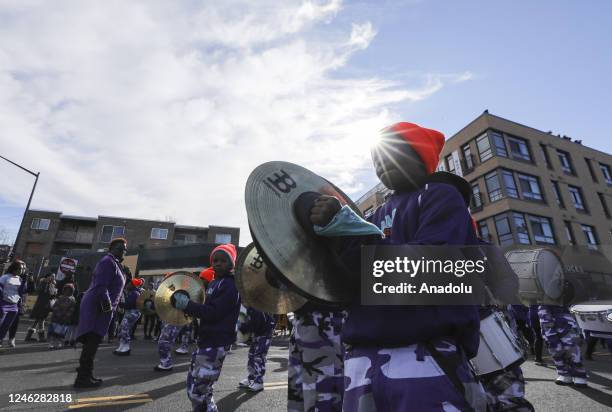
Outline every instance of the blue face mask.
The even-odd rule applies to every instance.
[[[351,236],[378,235],[384,237],[383,232],[375,225],[366,221],[361,217],[347,205],[344,205],[336,214],[329,223],[324,227],[316,225],[314,226],[314,230],[317,235],[327,237]]]

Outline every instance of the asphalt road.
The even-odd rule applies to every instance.
[[[0,411],[33,410],[59,411],[77,409],[87,411],[190,411],[190,404],[185,391],[185,381],[189,363],[189,356],[175,356],[174,371],[165,375],[152,371],[158,360],[156,343],[138,338],[132,346],[132,356],[119,358],[111,354],[116,345],[102,344],[96,362],[96,374],[105,380],[104,385],[94,390],[74,390],[72,386],[80,350],[64,349],[51,351],[42,343],[22,344],[26,323],[18,335],[18,348],[0,348]],[[556,376],[554,368],[537,366],[530,360],[522,366],[527,383],[527,397],[538,411],[612,411],[612,357],[599,347],[594,361],[587,361],[590,388],[584,389],[557,386],[553,383]],[[247,347],[239,347],[231,352],[226,358],[219,382],[215,386],[214,397],[221,411],[263,411],[270,412],[286,410],[287,337],[275,338],[270,351],[264,392],[254,394],[238,389],[237,384],[246,374]],[[25,393],[70,394],[76,401],[70,404],[50,403],[11,403],[8,395]]]

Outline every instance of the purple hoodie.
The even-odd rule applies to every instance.
[[[240,307],[240,297],[232,274],[224,277],[213,280],[209,285],[206,291],[206,298],[204,304],[200,304],[190,301],[184,311],[188,315],[200,318],[198,334],[198,346],[201,348],[226,346],[233,344],[236,339],[236,328]]]
[[[342,337],[346,343],[364,346],[403,346],[446,336],[455,337],[466,353],[468,357],[473,357],[477,352],[479,341],[479,315],[475,306],[363,306],[356,304],[348,308],[348,317],[343,328]],[[386,232],[386,238],[376,243],[392,245],[410,244],[429,245],[477,245],[478,240],[472,226],[471,219],[463,198],[455,186],[444,183],[429,183],[414,192],[395,192],[368,220]]]

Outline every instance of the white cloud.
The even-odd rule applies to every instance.
[[[204,6],[191,2],[5,2],[0,8],[0,137],[3,154],[42,172],[33,207],[86,215],[108,215],[162,219],[169,214],[184,224],[241,226],[243,242],[248,239],[243,197],[245,181],[252,168],[268,160],[285,160],[301,164],[332,180],[350,194],[362,191],[372,183],[368,146],[380,128],[398,118],[390,108],[396,103],[426,99],[449,82],[469,80],[469,76],[429,75],[421,86],[413,89],[382,78],[339,77],[335,70],[349,64],[352,55],[368,47],[377,32],[367,20],[348,27],[336,27],[330,24],[343,7],[340,1],[229,1]],[[23,180],[23,185],[1,183],[2,198],[19,205],[30,181]]]

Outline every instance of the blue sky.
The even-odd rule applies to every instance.
[[[412,121],[452,135],[484,110],[539,129],[582,139],[586,145],[612,154],[609,121],[612,111],[608,96],[612,88],[612,3],[605,1],[578,2],[562,1],[378,1],[374,2],[233,0],[201,6],[201,2],[122,2],[86,3],[58,2],[2,3],[0,16],[0,154],[42,173],[32,207],[79,215],[107,215],[177,221],[183,224],[241,226],[243,244],[249,240],[242,196],[247,175],[255,166],[269,160],[286,160],[303,165],[330,179],[355,198],[377,183],[369,161],[369,145],[379,129],[397,120]],[[34,179],[13,166],[0,164],[0,242],[4,231],[14,236]]]
[[[411,6],[385,6],[397,12],[386,14],[381,6],[373,21],[378,33],[366,51],[355,56],[346,70],[361,70],[388,78],[417,77],[426,73],[454,73],[468,71],[473,75],[472,80],[449,87],[423,101],[400,105],[399,112],[416,121],[441,130],[449,137],[485,109],[495,114],[533,127],[582,139],[585,144],[612,154],[612,131],[606,119],[612,118],[610,95],[612,84],[612,3],[605,1],[578,2],[574,1],[420,1],[405,3]]]

